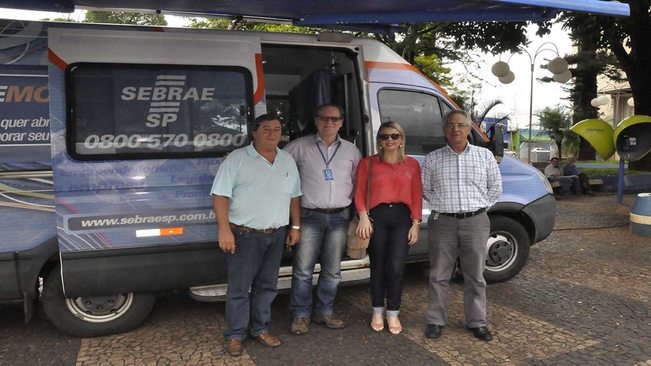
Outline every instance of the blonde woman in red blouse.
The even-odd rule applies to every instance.
[[[403,278],[405,262],[410,246],[417,242],[422,218],[422,191],[420,167],[416,160],[405,155],[405,138],[404,131],[398,123],[389,121],[381,125],[376,138],[378,154],[361,160],[356,173],[355,204],[360,220],[356,235],[370,239],[368,250],[370,262],[370,283],[373,312],[371,326],[374,331],[384,330],[384,313],[386,307],[386,317],[390,333],[396,335],[403,330],[398,317],[403,287]],[[370,205],[366,208],[366,197],[369,166],[373,162],[371,169]]]

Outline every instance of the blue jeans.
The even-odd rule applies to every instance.
[[[268,331],[268,326],[271,316],[271,305],[277,294],[277,288],[278,276],[282,254],[285,243],[286,232],[285,228],[281,228],[269,234],[249,232],[233,229],[236,246],[235,253],[226,253],[226,260],[228,268],[228,285],[226,297],[225,314],[227,328],[224,333],[225,339],[245,339],[248,333],[255,337]]]
[[[370,262],[370,286],[372,306],[376,308],[384,307],[386,297],[386,308],[388,312],[397,312],[400,308],[403,285],[404,269],[409,248],[408,241],[408,235],[411,225],[410,210],[405,204],[400,203],[396,204],[381,204],[370,210],[370,215],[373,220],[373,233],[369,243],[368,251]]]
[[[580,180],[577,175],[571,175],[567,176],[555,177],[551,178],[551,182],[560,182],[562,186],[563,191],[572,191],[578,193],[582,191]]]
[[[316,262],[320,257],[320,272],[314,302],[314,314],[328,315],[333,313],[333,305],[339,283],[341,279],[341,261],[347,244],[347,232],[350,221],[350,210],[346,209],[339,213],[325,213],[303,208],[301,208],[301,224],[302,228],[300,242],[292,248],[294,254],[292,280],[292,288],[290,298],[290,310],[294,317],[307,317],[311,315],[313,303],[313,273]]]

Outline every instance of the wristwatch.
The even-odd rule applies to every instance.
[[[414,220],[413,219],[412,224],[418,224],[416,225],[421,226],[422,222],[422,220]]]
[[[298,226],[294,225],[289,227],[291,228],[289,229],[294,229],[299,231],[301,230],[301,226]]]

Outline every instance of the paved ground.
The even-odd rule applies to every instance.
[[[400,336],[373,332],[368,325],[370,319],[368,291],[365,285],[342,288],[335,309],[347,318],[346,329],[334,331],[315,325],[305,337],[289,335],[288,295],[280,295],[274,304],[272,329],[285,343],[277,349],[265,348],[251,340],[245,342],[247,351],[242,357],[231,358],[222,351],[223,303],[199,303],[179,293],[162,295],[148,321],[141,327],[126,334],[90,339],[73,339],[57,331],[40,311],[28,326],[22,323],[22,308],[20,304],[0,304],[0,365],[357,365],[651,365],[651,238],[640,238],[629,233],[628,212],[636,196],[626,194],[623,205],[617,204],[615,194],[600,194],[593,196],[564,196],[559,198],[559,212],[555,231],[546,241],[532,248],[530,261],[521,274],[509,282],[488,286],[488,321],[496,340],[488,343],[477,341],[464,329],[460,283],[453,284],[450,325],[445,327],[442,339],[430,340],[423,337],[427,279],[419,267],[411,267],[408,273],[401,317],[405,329]]]

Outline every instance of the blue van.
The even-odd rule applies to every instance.
[[[382,121],[396,120],[406,129],[407,153],[419,159],[443,145],[442,114],[457,107],[442,89],[384,45],[376,41],[334,33],[313,35],[16,21],[0,20],[3,31],[0,46],[0,169],[0,300],[24,300],[27,320],[32,316],[34,302],[40,300],[50,321],[72,336],[89,337],[125,332],[139,325],[151,311],[158,291],[187,288],[195,299],[210,302],[224,297],[227,268],[217,243],[218,233],[209,190],[223,155],[250,142],[249,123],[258,115],[274,110],[285,124],[284,143],[315,131],[312,116],[314,106],[331,101],[344,107],[347,117],[340,135],[356,144],[365,157],[375,153],[374,137]],[[549,183],[538,170],[509,156],[499,157],[504,191],[498,203],[489,210],[492,234],[486,245],[488,256],[485,278],[494,283],[517,275],[527,261],[530,246],[547,238],[554,224],[556,205]],[[345,258],[342,263],[344,283],[368,279],[368,259]],[[410,261],[427,261],[427,238],[424,224],[421,239],[410,251]],[[501,146],[475,127],[470,137],[473,144],[491,147],[501,156]],[[284,254],[278,287],[289,288],[291,275],[291,252]]]

